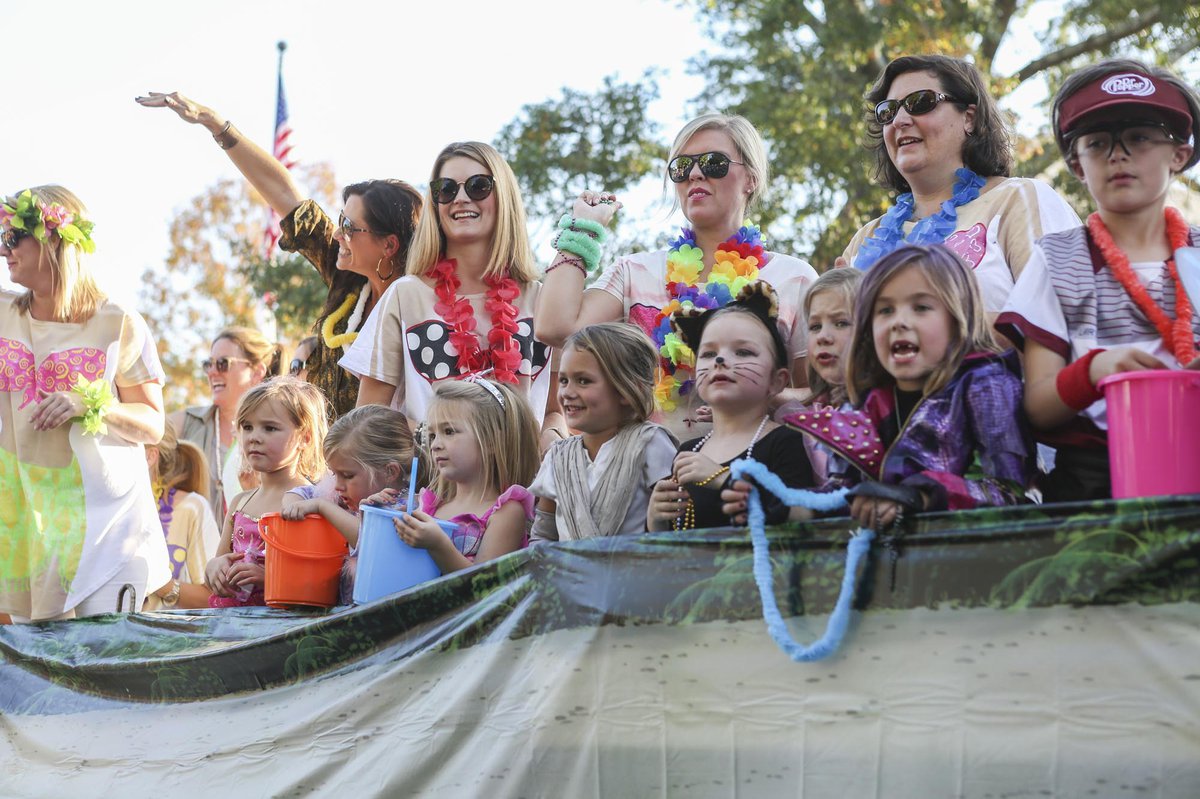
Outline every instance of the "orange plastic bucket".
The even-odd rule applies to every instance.
[[[318,514],[308,514],[301,521],[284,520],[279,513],[266,513],[259,520],[260,533],[266,545],[264,593],[266,604],[273,607],[300,605],[329,608],[337,604],[341,571],[348,548],[346,541],[328,521]]]

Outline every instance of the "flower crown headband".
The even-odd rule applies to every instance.
[[[15,230],[23,231],[43,243],[47,242],[51,233],[55,233],[65,242],[78,245],[87,253],[95,252],[95,244],[91,235],[95,223],[75,216],[59,203],[46,204],[27,189],[18,196],[15,203],[0,203],[0,224]]]

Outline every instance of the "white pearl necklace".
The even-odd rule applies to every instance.
[[[752,451],[770,418],[769,413],[764,416],[754,434],[749,445],[745,451],[745,457],[748,458],[752,457]],[[699,452],[700,450],[712,436],[715,430],[710,430],[693,448],[692,452]]]

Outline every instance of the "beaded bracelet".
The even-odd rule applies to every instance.
[[[586,278],[589,273],[582,258],[572,255],[566,255],[560,252],[555,260],[546,269],[544,274],[548,274],[558,267],[569,264],[579,269],[582,275]]]
[[[578,256],[583,259],[588,273],[595,270],[598,266],[601,252],[601,247],[599,243],[586,233],[570,229],[559,231],[553,243],[555,249]]]
[[[79,418],[84,430],[84,434],[97,435],[107,435],[107,427],[103,420],[104,416],[110,411],[116,400],[112,393],[110,383],[102,378],[90,382],[81,375],[77,375],[76,382],[72,388],[72,392],[82,397],[85,413]]]
[[[570,230],[587,233],[601,245],[605,243],[607,236],[607,230],[598,222],[593,220],[577,218],[568,213],[560,218],[558,225],[559,230]]]

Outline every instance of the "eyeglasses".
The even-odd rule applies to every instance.
[[[0,241],[6,249],[13,250],[23,238],[31,236],[30,231],[12,228],[7,228],[0,236]]]
[[[239,358],[222,357],[218,359],[206,358],[201,363],[202,370],[206,372],[215,369],[219,373],[223,374],[227,372],[231,364],[235,362],[240,362],[248,364],[252,363],[249,359]]]
[[[882,127],[892,123],[901,106],[912,116],[920,116],[931,112],[943,101],[950,101],[956,103],[962,103],[957,98],[929,89],[924,89],[915,91],[900,99],[890,99],[879,102],[875,107],[874,112],[877,121]]]
[[[484,174],[479,174],[468,177],[464,182],[457,182],[450,178],[440,178],[433,181],[430,187],[435,202],[439,204],[450,204],[457,198],[460,186],[464,189],[468,198],[474,201],[481,201],[491,194],[495,184],[492,176]]]
[[[672,159],[668,165],[668,176],[672,182],[681,183],[687,181],[694,165],[698,165],[702,173],[706,178],[715,179],[723,178],[727,175],[731,164],[743,165],[743,162],[732,161],[726,154],[719,152],[707,152],[702,154],[690,155],[681,154]]]
[[[1164,144],[1175,145],[1180,142],[1163,124],[1147,122],[1137,122],[1131,124],[1117,125],[1104,129],[1090,131],[1079,134],[1074,139],[1071,150],[1076,158],[1092,161],[1105,161],[1111,158],[1118,143],[1127,156],[1131,157],[1150,151],[1154,146]]]
[[[339,213],[338,228],[346,239],[350,239],[355,233],[364,232],[370,233],[373,235],[384,235],[365,228],[359,228],[354,226],[352,221],[343,214],[345,213]]]

